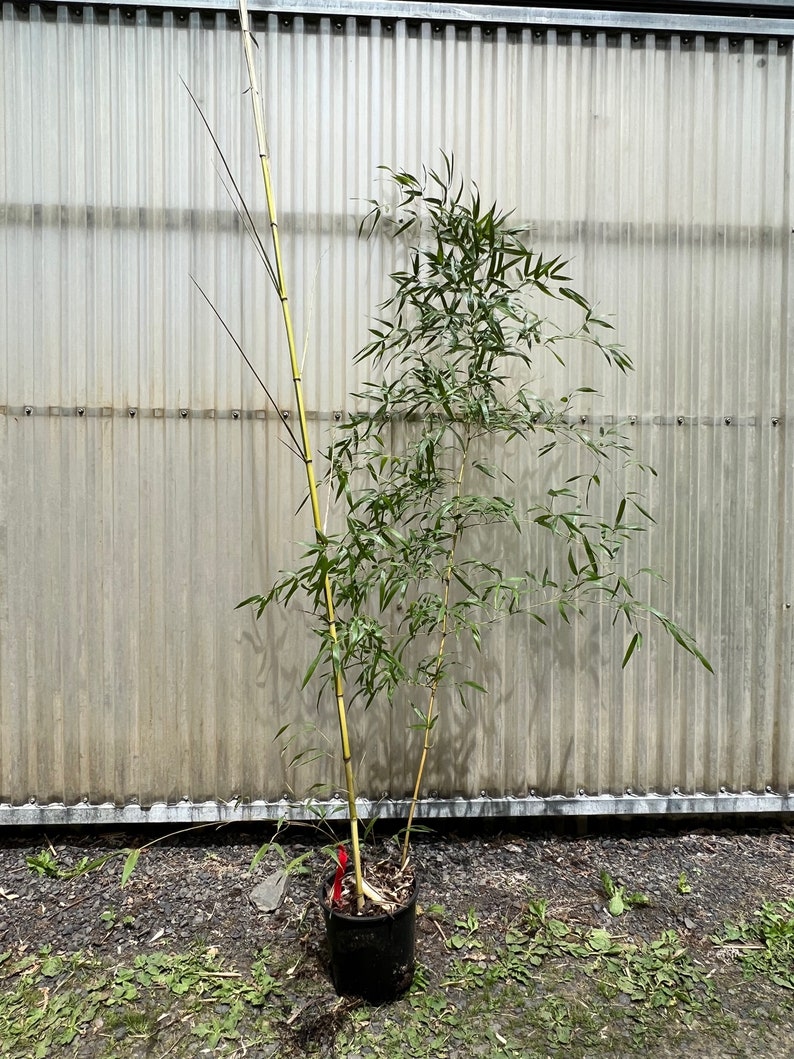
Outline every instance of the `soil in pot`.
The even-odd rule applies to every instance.
[[[330,972],[334,987],[340,995],[359,997],[373,1004],[387,1003],[396,999],[410,987],[415,969],[415,938],[417,885],[415,877],[405,880],[400,900],[387,906],[389,910],[385,911],[368,901],[363,914],[351,914],[356,905],[350,898],[350,876],[345,878],[346,888],[342,901],[331,904],[334,875],[330,875],[321,888],[320,901],[326,925],[329,954]]]

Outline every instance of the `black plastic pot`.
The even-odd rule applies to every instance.
[[[374,1004],[382,1004],[395,1000],[409,988],[413,979],[415,964],[415,935],[417,887],[416,881],[409,902],[390,915],[364,916],[347,915],[328,908],[325,895],[333,880],[333,874],[320,889],[320,902],[325,920],[330,959],[330,972],[334,987],[340,995],[360,997]]]

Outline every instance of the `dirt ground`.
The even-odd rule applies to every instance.
[[[378,1011],[337,998],[329,984],[317,887],[329,864],[322,841],[309,830],[291,830],[251,873],[248,865],[272,830],[207,829],[157,842],[144,850],[126,887],[120,886],[123,855],[86,874],[68,877],[79,861],[148,843],[155,836],[100,832],[7,832],[0,838],[0,954],[5,1002],[0,998],[0,1055],[16,1056],[130,1057],[340,1055],[425,1056],[608,1056],[794,1057],[794,993],[787,981],[743,973],[741,945],[718,945],[727,923],[751,922],[764,903],[794,900],[794,829],[786,819],[764,823],[733,820],[731,827],[697,826],[692,821],[648,829],[648,823],[576,824],[577,833],[536,822],[439,831],[417,836],[413,853],[420,881],[416,985],[407,998]],[[259,912],[250,899],[254,886],[283,862],[299,858],[305,874],[290,874],[284,899],[273,913]],[[173,981],[174,960],[188,953],[205,961],[203,974],[184,978],[183,993],[206,1004],[174,1012],[182,999]],[[152,969],[170,959],[170,1002],[155,997]],[[649,953],[666,953],[667,967],[685,967],[679,984],[668,989],[660,963],[641,962]],[[252,973],[263,993],[212,993],[218,982],[244,984]],[[538,938],[546,929],[538,915],[547,916],[562,939],[560,946],[539,947]],[[593,971],[602,954],[584,964],[575,939],[604,953],[604,975]],[[625,899],[621,916],[610,915],[605,881]],[[72,1030],[64,1031],[51,1006],[55,992],[64,1002],[64,1018],[72,1018]],[[137,968],[135,984],[119,994],[127,968]],[[791,975],[794,982],[794,924],[790,924]],[[199,1022],[209,1004],[213,1022]],[[658,939],[674,939],[668,952]],[[96,998],[83,1010],[81,997]]]

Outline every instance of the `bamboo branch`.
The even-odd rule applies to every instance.
[[[274,286],[278,290],[276,274],[241,191],[236,181],[222,149],[203,110],[195,96],[185,81],[180,77],[183,85],[195,107],[215,147],[227,177],[234,190],[233,196],[222,177],[221,178],[227,193],[251,238]]]

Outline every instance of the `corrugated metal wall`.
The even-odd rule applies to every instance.
[[[643,543],[642,560],[668,573],[657,599],[694,631],[717,671],[714,679],[659,635],[621,672],[622,649],[596,620],[547,634],[519,619],[489,637],[484,663],[488,701],[466,714],[445,714],[427,787],[449,796],[652,792],[789,791],[794,763],[792,623],[794,619],[794,473],[790,320],[792,63],[790,41],[593,33],[269,16],[256,24],[293,308],[307,340],[307,399],[320,445],[357,381],[351,358],[366,336],[367,315],[383,295],[391,248],[356,236],[380,163],[415,168],[454,150],[460,171],[536,227],[538,247],[572,257],[576,286],[617,316],[619,339],[637,356],[635,376],[615,379],[597,362],[571,377],[605,393],[583,413],[628,419],[638,453],[660,471],[649,500],[659,522]],[[338,778],[333,761],[289,768],[293,748],[323,743],[316,724],[334,741],[333,716],[298,687],[310,648],[299,613],[257,624],[234,605],[291,562],[310,529],[300,505],[303,473],[279,440],[279,424],[190,280],[195,277],[242,340],[286,411],[292,404],[275,301],[224,191],[212,147],[179,78],[199,99],[249,200],[261,205],[239,30],[227,16],[4,7],[0,39],[0,261],[0,803],[128,803],[268,799]],[[353,722],[372,744],[358,768],[363,793],[404,795],[412,772],[402,713],[372,713]],[[272,736],[290,720],[298,738],[284,757]]]

